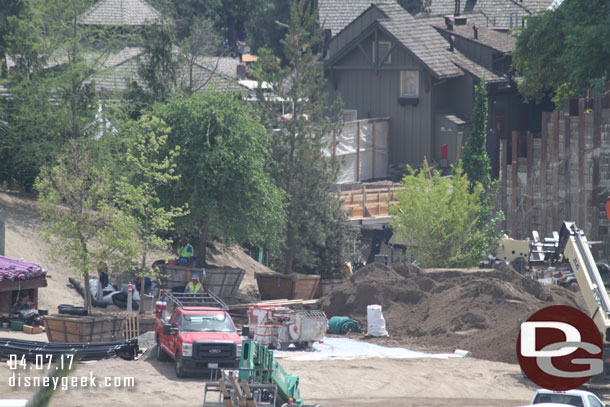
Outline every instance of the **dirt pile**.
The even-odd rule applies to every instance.
[[[474,357],[497,361],[516,363],[515,345],[520,323],[537,310],[550,305],[561,304],[574,306],[582,309],[582,298],[568,290],[555,286],[543,286],[536,281],[523,277],[507,265],[497,270],[443,270],[425,271],[411,265],[396,265],[392,267],[376,264],[372,264],[359,271],[350,279],[322,298],[322,307],[328,316],[343,315],[358,319],[366,326],[366,307],[370,304],[381,304],[389,333],[393,339],[405,344],[449,350],[459,348],[471,351]]]

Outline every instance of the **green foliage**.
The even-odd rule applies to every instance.
[[[138,122],[130,123],[125,131],[131,133],[130,142],[127,150],[122,157],[125,173],[116,183],[115,201],[122,212],[133,219],[136,239],[134,243],[139,247],[139,262],[138,273],[139,277],[150,277],[158,280],[158,272],[147,265],[148,256],[151,250],[167,250],[170,246],[171,240],[160,236],[173,229],[173,219],[188,213],[183,207],[171,207],[167,209],[162,206],[157,192],[159,188],[180,180],[180,175],[175,174],[175,161],[179,155],[179,147],[177,146],[166,154],[164,152],[170,130],[168,126],[159,118],[152,116],[144,116]],[[142,286],[140,292],[144,292],[144,278],[142,278]],[[140,312],[144,311],[141,306]]]
[[[426,161],[420,171],[415,171],[409,167],[409,174],[405,176],[401,182],[405,189],[396,193],[398,204],[389,208],[393,218],[391,226],[394,232],[408,244],[407,250],[423,267],[475,267],[488,252],[488,247],[495,239],[495,230],[483,230],[478,227],[483,208],[482,202],[483,186],[478,183],[471,188],[469,181],[459,165],[454,169],[454,175],[450,177],[442,177],[439,171],[430,169]]]
[[[323,34],[317,23],[317,13],[306,0],[290,1],[290,18],[287,35],[283,41],[286,67],[282,67],[279,59],[269,50],[261,49],[259,62],[254,66],[254,75],[261,81],[269,83],[273,90],[274,96],[265,95],[260,88],[257,95],[262,114],[263,122],[272,135],[272,155],[267,167],[276,184],[288,193],[287,205],[288,209],[287,227],[283,239],[281,266],[284,272],[289,273],[293,271],[315,273],[341,266],[348,258],[348,254],[354,247],[355,233],[349,226],[344,214],[338,209],[337,197],[328,191],[337,177],[337,163],[324,155],[322,151],[328,136],[341,128],[340,105],[335,103],[329,110],[327,96],[324,91],[325,81],[320,53],[316,51],[323,42]],[[279,108],[276,97],[280,97],[291,113],[283,117],[277,114]]]
[[[264,171],[264,164],[268,154],[269,138],[256,115],[247,103],[239,100],[231,94],[210,92],[203,94],[196,94],[192,98],[176,97],[164,105],[158,105],[155,111],[171,128],[167,145],[170,150],[180,146],[180,154],[175,161],[176,171],[181,177],[166,187],[162,196],[166,205],[181,206],[188,203],[189,214],[176,220],[177,232],[183,236],[196,239],[196,256],[205,258],[205,243],[214,239],[234,243],[245,243],[272,248],[277,248],[277,235],[284,225],[285,218],[282,201],[284,197],[280,189],[274,186],[269,177]]]
[[[43,236],[54,242],[54,256],[75,267],[83,274],[85,293],[85,306],[91,311],[91,298],[89,286],[89,274],[97,269],[100,264],[106,264],[115,269],[119,269],[135,256],[137,248],[133,233],[134,229],[133,220],[117,209],[113,201],[113,184],[109,174],[108,168],[94,165],[96,152],[89,143],[81,141],[73,141],[68,151],[61,155],[56,164],[43,167],[35,185],[43,218]]]
[[[490,183],[490,159],[487,154],[486,147],[488,107],[488,99],[485,78],[483,77],[480,84],[475,85],[475,97],[472,116],[472,129],[463,150],[461,158],[464,171],[472,185],[479,183],[486,186]]]
[[[152,25],[147,28],[138,67],[138,73],[144,83],[144,88],[134,89],[133,86],[138,87],[138,84],[132,84],[132,92],[139,90],[146,101],[151,105],[155,102],[163,102],[170,98],[177,88],[177,81],[179,66],[179,62],[177,57],[174,52],[174,47],[175,39],[172,26],[170,24]]]
[[[567,0],[559,8],[544,13],[538,17],[527,18],[527,26],[519,35],[513,57],[513,65],[517,75],[523,79],[519,84],[519,90],[526,99],[540,101],[545,95],[550,94],[558,105],[566,98],[584,96],[598,84],[606,82],[610,77],[610,45],[607,40],[610,35],[610,3],[605,0]]]

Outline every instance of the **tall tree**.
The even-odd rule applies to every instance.
[[[176,160],[176,173],[182,176],[166,187],[162,196],[166,205],[181,206],[188,203],[189,214],[176,220],[177,232],[183,237],[194,239],[195,255],[205,263],[206,244],[214,239],[233,243],[245,243],[274,249],[277,245],[277,235],[284,225],[283,192],[275,186],[264,171],[264,165],[269,149],[269,138],[249,104],[228,93],[207,92],[188,98],[178,96],[163,105],[157,105],[155,113],[171,127],[167,145],[169,149],[180,147],[180,155]]]
[[[164,153],[170,129],[161,119],[153,116],[144,116],[136,123],[129,123],[125,131],[133,134],[126,152],[119,157],[123,160],[124,175],[116,182],[117,191],[114,200],[122,211],[133,219],[134,225],[134,235],[139,257],[138,276],[142,278],[140,293],[144,293],[146,276],[155,279],[159,277],[159,272],[153,268],[148,266],[149,255],[152,250],[167,250],[170,246],[170,239],[161,237],[173,229],[173,219],[187,213],[183,207],[171,207],[167,209],[162,206],[158,193],[158,189],[180,179],[180,175],[175,173],[175,161],[179,154],[179,146]],[[144,308],[140,306],[140,313],[144,313]]]
[[[486,150],[487,127],[488,115],[488,104],[487,91],[485,77],[483,77],[480,83],[475,86],[475,96],[472,117],[472,127],[466,143],[463,149],[462,158],[463,167],[464,171],[472,185],[479,183],[483,185],[488,185],[490,181],[490,170],[491,172],[490,159]]]
[[[563,2],[557,9],[547,11],[540,16],[527,18],[527,27],[520,32],[513,55],[513,64],[517,76],[522,79],[519,83],[519,90],[526,99],[540,101],[545,95],[550,95],[558,104],[568,97],[584,96],[589,92],[597,92],[606,90],[606,81],[610,79],[610,45],[607,40],[610,35],[610,3],[605,0],[572,0]]]
[[[134,229],[132,220],[116,208],[113,201],[113,184],[108,171],[108,163],[104,166],[96,165],[95,146],[89,142],[81,140],[72,140],[67,151],[61,155],[55,165],[43,167],[35,185],[43,217],[43,233],[46,238],[54,240],[54,255],[71,264],[82,273],[85,293],[85,306],[91,313],[91,293],[89,279],[92,272],[98,269],[101,263],[116,267],[127,263],[134,257],[137,248],[133,233]]]
[[[328,191],[337,176],[337,163],[324,155],[322,151],[327,145],[330,133],[341,130],[340,104],[333,104],[329,110],[328,98],[324,91],[325,81],[320,53],[324,35],[317,22],[317,13],[308,0],[292,0],[290,4],[290,17],[287,34],[283,42],[287,66],[282,69],[279,59],[268,50],[261,50],[260,64],[254,69],[258,80],[268,82],[272,87],[274,95],[268,99],[259,87],[258,97],[263,114],[264,123],[272,135],[272,153],[268,168],[277,185],[287,192],[288,215],[286,229],[283,239],[283,252],[280,260],[283,272],[288,273],[298,270],[308,272],[319,270],[318,266],[328,267],[339,266],[345,261],[346,250],[336,250],[338,257],[330,258],[326,264],[319,264],[321,257],[320,249],[332,243],[337,247],[353,246],[353,234],[347,233],[338,236],[333,233],[347,220],[338,208],[337,197]],[[290,113],[284,116],[278,115],[278,97]]]

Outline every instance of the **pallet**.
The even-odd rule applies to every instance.
[[[125,319],[124,334],[125,339],[131,339],[140,336],[140,327],[138,313],[133,312],[126,315]]]

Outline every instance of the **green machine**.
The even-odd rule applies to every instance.
[[[273,351],[267,347],[251,340],[243,340],[242,345],[242,353],[237,370],[225,369],[221,370],[221,376],[216,380],[206,382],[205,387],[203,407],[311,407],[303,404],[298,387],[300,377],[287,373],[284,369],[274,358]]]
[[[298,388],[298,384],[299,380],[298,376],[287,373],[284,369],[273,357],[273,352],[268,347],[251,340],[245,340],[242,344],[242,355],[239,364],[239,379],[244,380],[253,381],[259,383],[269,383],[277,386],[278,395],[284,403],[288,403],[292,398],[292,405],[301,407],[303,405]]]

